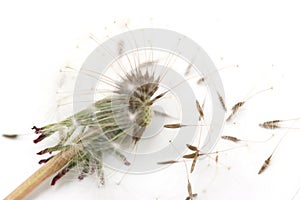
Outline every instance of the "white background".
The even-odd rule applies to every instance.
[[[45,123],[52,118],[51,113],[55,91],[55,82],[59,69],[66,61],[70,53],[80,39],[90,33],[103,31],[106,26],[125,19],[137,24],[142,28],[145,23],[174,30],[188,36],[202,46],[213,60],[218,68],[238,64],[239,68],[221,72],[228,105],[232,105],[251,93],[274,85],[274,91],[264,93],[250,100],[239,117],[236,126],[230,126],[226,133],[251,140],[264,140],[273,133],[258,128],[257,124],[262,121],[300,117],[298,86],[300,82],[299,77],[300,15],[298,1],[202,1],[106,1],[30,1],[0,1],[0,82],[1,100],[0,109],[1,133],[11,133],[30,134],[32,125]],[[300,185],[300,163],[298,158],[300,135],[296,129],[275,131],[276,137],[268,143],[253,144],[246,148],[220,154],[220,162],[232,167],[230,171],[220,164],[216,165],[212,162],[207,174],[201,174],[197,177],[211,180],[210,184],[199,184],[199,191],[206,190],[199,193],[199,199],[291,199]],[[0,198],[4,198],[7,194],[38,168],[38,158],[35,154],[41,147],[30,142],[34,136],[30,135],[14,141],[0,138]],[[97,187],[90,183],[81,182],[75,186],[68,186],[49,188],[47,182],[30,198],[37,199],[128,199],[134,199],[134,195],[129,195],[137,190],[134,185],[125,188],[120,198],[117,194],[98,196]],[[161,184],[159,179],[152,183],[137,183],[136,187],[151,187],[151,195],[136,192],[135,199],[183,199],[171,194],[179,193],[177,190]],[[257,172],[263,162],[270,154],[280,137],[288,132],[275,155],[271,167],[263,174],[258,177]],[[182,193],[186,194],[186,180],[182,179],[178,183],[182,189]],[[294,199],[300,199],[299,195]]]

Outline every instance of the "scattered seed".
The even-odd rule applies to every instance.
[[[222,96],[218,93],[216,94],[218,94],[218,98],[221,104],[221,105],[225,112],[227,112],[227,110],[225,102]]]
[[[14,139],[18,137],[18,135],[16,134],[3,134],[2,136],[6,138]]]
[[[222,139],[231,141],[237,143],[235,142],[240,142],[241,140],[235,137],[231,136],[221,136]]]
[[[245,101],[243,101],[236,103],[232,108],[232,112],[226,120],[226,121],[230,121],[231,119],[237,112],[245,103]]]
[[[184,155],[183,158],[192,159],[197,155],[198,157],[199,155],[199,153],[198,152],[194,152],[196,153],[188,154]]]
[[[272,90],[273,88],[274,87],[270,87],[270,88],[259,91],[245,99],[245,100],[239,102],[234,105],[231,110],[232,110],[232,112],[226,120],[227,122],[231,120],[232,118],[238,111],[246,102],[247,101],[256,95],[260,93],[264,92],[268,90]]]
[[[192,145],[188,144],[185,145],[192,151],[198,151],[198,148]]]
[[[268,167],[269,167],[271,159],[273,154],[271,154],[264,162],[264,163],[260,169],[258,173],[259,174],[263,173],[267,168]]]
[[[271,121],[267,121],[260,124],[258,125],[261,127],[267,129],[276,129],[281,127],[277,124],[282,121],[280,120],[273,120]]]
[[[193,198],[192,188],[189,180],[188,181],[188,186],[187,186],[190,199],[194,199]]]
[[[218,163],[219,156],[218,151],[216,151],[216,155],[215,162]]]
[[[196,104],[197,108],[198,111],[200,116],[200,120],[203,119],[204,119],[204,113],[202,108],[199,102],[197,101],[199,100],[196,100]]]
[[[172,129],[184,127],[182,126],[185,126],[178,123],[175,124],[165,124],[164,127],[167,128],[172,128]]]
[[[156,164],[162,165],[167,164],[171,164],[178,163],[178,161],[172,160],[169,161],[159,162]]]
[[[198,155],[198,151],[197,151],[194,156],[194,158],[191,166],[190,173],[192,173],[193,172],[197,161]]]

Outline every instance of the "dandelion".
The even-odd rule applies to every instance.
[[[140,30],[136,32],[127,32],[123,38],[134,38],[129,42],[117,36],[101,45],[91,54],[90,58],[96,55],[103,62],[109,57],[112,61],[103,65],[104,70],[95,68],[92,64],[84,65],[80,71],[77,81],[80,83],[82,77],[94,80],[99,87],[93,87],[94,94],[100,93],[101,98],[92,101],[88,100],[84,107],[80,106],[75,113],[55,123],[48,124],[40,127],[34,125],[32,129],[37,136],[33,141],[37,144],[48,140],[58,134],[60,139],[52,146],[43,149],[36,154],[41,155],[52,154],[38,163],[44,165],[11,193],[5,199],[22,199],[47,178],[54,175],[50,184],[54,185],[74,168],[80,169],[77,179],[82,180],[88,175],[96,173],[100,184],[104,184],[104,158],[113,155],[126,166],[134,167],[133,162],[138,163],[134,158],[130,160],[123,150],[127,145],[137,148],[145,134],[150,130],[154,132],[153,126],[156,117],[161,117],[160,127],[175,129],[185,127],[185,134],[182,147],[182,151],[186,149],[186,143],[191,144],[199,123],[199,113],[202,120],[205,112],[198,102],[199,96],[195,96],[197,89],[197,80],[200,75],[196,74],[188,79],[182,78],[179,74],[184,62],[178,55],[179,48],[185,38],[181,36],[177,39],[173,40],[178,42],[170,49],[176,52],[160,52],[156,56],[153,45],[155,33],[150,28],[149,32],[153,34],[148,36],[146,30]],[[202,155],[208,152],[212,148],[222,126],[220,121],[211,136],[204,143],[205,149],[201,150]],[[177,96],[184,104],[182,116],[174,114],[174,100]],[[85,99],[77,99],[78,91],[88,91],[89,86],[82,88],[80,84],[75,88],[73,105],[84,103]],[[141,34],[146,37],[149,39],[142,42],[149,41],[148,48],[140,49],[139,44],[135,39],[139,37],[134,34]],[[166,154],[164,158],[169,158],[173,161],[155,163],[156,166],[177,163],[178,154],[172,156]],[[178,117],[183,124],[173,123],[163,123],[166,119],[170,120]],[[223,93],[214,83],[213,92],[218,103],[218,98],[216,94]],[[164,112],[156,110],[155,106],[164,101]],[[191,173],[194,169],[199,152],[198,147],[196,153],[193,157],[194,162]],[[196,195],[191,192],[191,185],[188,181],[189,196],[190,200]],[[189,70],[191,75],[194,66],[189,63]],[[222,109],[215,109],[219,112],[224,114]],[[74,70],[69,65],[66,70]],[[197,148],[191,145],[187,146],[191,149]],[[164,34],[164,30],[158,30],[159,33]],[[127,50],[130,48],[134,49],[134,51]],[[207,116],[208,122],[211,117]],[[5,137],[16,137],[13,135]],[[102,67],[101,63],[96,64]],[[198,46],[195,51],[199,51]],[[188,105],[188,101],[193,102]]]
[[[77,178],[82,179],[94,168],[90,165],[95,165],[96,170],[101,176],[102,167],[101,160],[97,159],[103,155],[106,151],[117,151],[111,144],[126,133],[132,132],[131,139],[133,143],[137,143],[141,138],[146,126],[150,125],[151,119],[151,105],[160,98],[152,99],[153,94],[157,91],[159,80],[153,78],[153,74],[143,73],[138,69],[134,73],[130,74],[118,85],[118,89],[114,92],[119,95],[109,97],[98,101],[89,108],[83,110],[57,123],[50,124],[39,128],[35,126],[32,128],[38,136],[33,143],[38,143],[58,132],[63,132],[61,139],[55,146],[47,148],[37,153],[39,156],[47,153],[60,152],[57,154],[39,162],[42,163],[48,163],[40,171],[48,170],[48,173],[54,173],[58,171],[57,175],[52,180],[51,185],[55,185],[56,182],[78,164],[83,166],[83,171]],[[71,138],[77,130],[81,132],[75,138]],[[133,85],[134,90],[130,91],[126,85]],[[99,149],[92,148],[99,145],[100,142],[103,146]],[[124,94],[130,95],[129,99],[124,99]],[[119,108],[112,107],[117,101]],[[129,165],[128,160],[124,164]],[[46,178],[44,174],[41,174],[43,178]],[[124,113],[128,108],[128,112]],[[35,175],[34,179],[38,179]]]

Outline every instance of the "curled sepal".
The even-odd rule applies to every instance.
[[[65,167],[52,179],[51,184],[52,186],[56,184],[57,181],[67,173],[71,170],[69,169],[71,169],[76,166],[76,162],[77,161],[73,160],[69,162],[69,165],[68,163],[66,167]]]
[[[38,163],[41,164],[47,163],[49,160],[53,158],[53,156],[51,156],[45,159],[41,159]]]

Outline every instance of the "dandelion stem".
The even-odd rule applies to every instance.
[[[37,187],[45,180],[65,166],[80,150],[80,148],[72,148],[67,150],[66,150],[59,153],[50,160],[43,166],[34,173],[5,198],[4,200],[20,200],[24,198]]]

